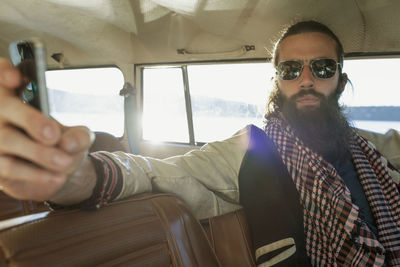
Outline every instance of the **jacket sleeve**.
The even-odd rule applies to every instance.
[[[111,153],[102,151],[92,153],[92,157],[96,158],[101,164],[101,168],[97,168],[97,175],[109,177],[107,189],[110,195],[116,195],[112,198],[117,200],[145,192],[159,192],[174,193],[185,201],[198,219],[206,218],[229,212],[239,208],[238,176],[241,164],[249,142],[248,132],[250,128],[249,126],[238,132],[230,138],[223,141],[208,143],[199,149],[193,150],[183,155],[162,159],[147,157],[120,152]]]

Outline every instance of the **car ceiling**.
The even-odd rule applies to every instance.
[[[297,21],[313,19],[326,24],[336,33],[342,41],[346,52],[400,52],[400,1],[395,0],[266,0],[107,0],[3,0],[0,3],[0,56],[8,56],[7,47],[10,42],[35,36],[43,39],[47,45],[49,66],[57,64],[49,56],[55,53],[62,53],[64,57],[64,65],[83,65],[121,63],[146,63],[245,58],[266,58],[284,26]],[[254,50],[236,53],[244,45],[254,46]],[[178,49],[183,49],[191,54],[178,54]]]

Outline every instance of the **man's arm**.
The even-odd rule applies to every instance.
[[[223,141],[209,143],[199,149],[191,151],[186,154],[163,159],[158,159],[120,152],[111,153],[107,152],[98,152],[92,153],[92,157],[96,159],[96,168],[102,180],[101,193],[95,191],[96,199],[102,198],[102,203],[106,203],[112,200],[119,200],[137,194],[147,192],[163,192],[176,194],[186,202],[197,218],[205,218],[229,212],[239,208],[238,174],[248,146],[248,126],[230,138]]]

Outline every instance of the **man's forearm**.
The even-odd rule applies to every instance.
[[[62,205],[70,205],[78,203],[87,199],[91,197],[94,188],[96,184],[97,179],[95,169],[92,162],[88,156],[85,156],[84,160],[77,170],[69,177],[66,183],[49,201]]]

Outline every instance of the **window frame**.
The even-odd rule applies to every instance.
[[[157,63],[146,63],[134,64],[134,76],[136,88],[138,88],[138,95],[139,93],[138,102],[138,113],[143,114],[144,91],[143,76],[143,70],[146,68],[153,68],[166,67],[181,68],[183,81],[185,100],[185,106],[187,118],[187,124],[189,136],[189,143],[181,142],[177,142],[163,141],[162,144],[171,144],[188,146],[197,147],[201,146],[205,144],[205,142],[199,142],[195,140],[195,137],[193,121],[193,114],[192,109],[190,92],[188,75],[187,70],[187,65],[201,65],[224,64],[232,64],[255,63],[270,63],[271,58],[256,58],[252,59],[243,59],[221,60],[216,60],[212,61],[208,60],[204,61],[187,61],[168,63],[163,62]],[[139,138],[141,142],[152,142],[152,141],[143,139],[143,125],[140,125],[140,129]]]

